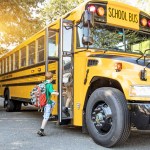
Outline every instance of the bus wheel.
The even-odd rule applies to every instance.
[[[122,92],[116,89],[108,87],[104,87],[106,88],[100,88],[94,91],[90,97],[87,104],[86,113],[86,120],[87,128],[89,133],[92,138],[96,143],[105,147],[111,147],[115,145],[116,144],[120,144],[126,141],[130,133],[130,118],[126,101],[124,96]]]
[[[5,109],[8,104],[9,96],[9,90],[6,90],[4,96],[4,107]]]
[[[15,111],[14,110],[15,106],[13,101],[12,100],[8,100],[8,104],[6,106],[6,111],[9,112]]]
[[[18,101],[14,101],[14,110],[16,111],[20,111],[21,110],[22,102]]]

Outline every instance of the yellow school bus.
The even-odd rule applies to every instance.
[[[59,91],[59,97],[52,97],[56,102],[56,106],[54,109],[53,114],[60,125],[64,124],[82,127],[83,131],[88,131],[89,134],[96,143],[105,147],[111,147],[117,144],[123,143],[129,136],[132,125],[140,130],[150,130],[150,16],[144,12],[138,9],[123,3],[105,0],[92,0],[83,3],[79,6],[46,27],[0,58],[0,95],[4,97],[4,106],[7,111],[19,111],[22,104],[31,103],[30,98],[30,92],[34,86],[45,80],[45,72],[50,71],[54,73],[54,88]],[[63,78],[63,74],[71,70],[73,78],[73,84],[72,101],[69,107],[69,116],[62,112],[66,99],[63,93],[65,90]]]

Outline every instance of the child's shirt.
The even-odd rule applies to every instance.
[[[46,86],[46,96],[47,104],[52,104],[51,95],[52,92],[54,92],[53,85],[52,83],[48,83],[44,86]]]

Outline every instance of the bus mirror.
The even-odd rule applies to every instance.
[[[92,45],[93,43],[93,38],[89,36],[84,36],[83,35],[82,40],[83,45]]]
[[[94,13],[87,10],[86,9],[83,15],[83,26],[86,27],[93,27],[94,25]]]

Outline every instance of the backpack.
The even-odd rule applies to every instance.
[[[46,105],[47,103],[46,96],[45,91],[46,93],[46,88],[45,87],[47,83],[51,83],[48,81],[46,81],[41,83],[37,85],[36,85],[30,93],[31,98],[31,102],[32,104],[40,109]]]

